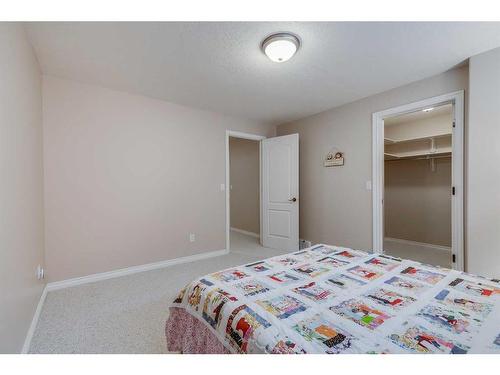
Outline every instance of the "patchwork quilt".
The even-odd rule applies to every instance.
[[[388,256],[332,246],[317,245],[310,248],[209,274],[192,282],[181,291],[171,306],[185,310],[208,328],[228,351],[234,353],[422,353],[458,354],[469,353],[500,353],[500,282],[461,272]]]

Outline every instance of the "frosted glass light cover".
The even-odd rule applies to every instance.
[[[299,46],[299,42],[297,38],[290,34],[278,34],[268,37],[263,43],[263,48],[264,52],[269,59],[275,62],[281,63],[286,61],[293,57],[297,50]]]

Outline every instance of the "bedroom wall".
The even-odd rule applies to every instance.
[[[409,240],[443,246],[451,247],[451,158],[434,159],[436,171],[432,171],[428,160],[401,160],[385,162],[384,223],[385,237]]]
[[[458,90],[468,90],[468,67],[464,66],[423,80],[375,95],[290,123],[277,126],[278,135],[299,133],[300,137],[300,237],[315,242],[321,242],[342,245],[357,248],[368,249],[372,247],[372,195],[365,184],[371,180],[372,169],[372,113],[399,105]],[[323,163],[324,157],[333,147],[345,153],[345,165],[341,167],[324,168]]]
[[[251,121],[177,105],[158,100],[48,76],[44,76],[43,80],[46,247],[47,272],[49,281],[54,281],[217,250],[225,249],[225,195],[220,186],[225,180],[225,130],[229,129],[271,136],[275,128]],[[196,242],[189,242],[189,233],[195,233]]]
[[[0,86],[0,286],[0,353],[16,353],[20,352],[44,286],[43,282],[39,282],[34,274],[38,264],[43,265],[44,250],[43,229],[43,182],[42,159],[42,112],[41,77],[37,61],[21,25],[12,23],[0,23],[0,76],[2,80]]]
[[[500,158],[500,47],[493,50],[470,58],[469,126],[468,141],[468,173],[467,196],[468,200],[467,209],[468,213],[467,230],[467,246],[469,250],[469,271],[486,276],[500,278],[500,204],[500,169],[498,165]]]
[[[260,155],[259,142],[245,139],[230,137],[229,147],[230,149],[230,177],[231,183],[230,206],[230,215],[231,227],[259,234],[260,232],[260,205],[259,194],[260,186],[259,182],[260,178]]]

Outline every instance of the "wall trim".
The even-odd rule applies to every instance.
[[[235,232],[250,236],[261,239],[260,238],[260,235],[257,233],[240,229],[239,228],[231,227],[230,230]]]
[[[169,267],[174,265],[186,263],[224,255],[230,252],[226,249],[214,251],[177,258],[136,266],[100,273],[48,283],[46,287],[47,291],[51,291],[75,286],[109,279],[147,271]]]
[[[452,130],[452,185],[456,194],[451,195],[452,207],[451,213],[452,227],[452,253],[455,257],[456,262],[452,263],[452,268],[464,272],[465,264],[464,239],[464,165],[463,161],[464,149],[464,91],[460,90],[446,94],[429,98],[415,102],[373,113],[372,118],[372,250],[376,253],[383,253],[384,230],[383,225],[384,219],[383,215],[384,173],[384,119],[416,111],[428,107],[451,103],[453,106],[454,126]]]
[[[384,237],[384,242],[386,241],[396,243],[411,245],[415,245],[435,250],[448,252],[450,254],[452,250],[451,247],[444,246],[426,243],[419,242],[410,240],[401,239],[389,237]]]
[[[38,323],[42,308],[46,298],[47,294],[47,286],[44,286],[43,290],[38,303],[29,328],[20,354],[25,354],[29,353],[29,351],[34,332]]]

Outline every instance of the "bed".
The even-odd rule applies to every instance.
[[[321,244],[296,252],[220,271],[198,278],[182,289],[171,305],[165,329],[168,350],[186,353],[430,353],[453,354],[476,353],[500,353],[500,281],[388,256]]]

